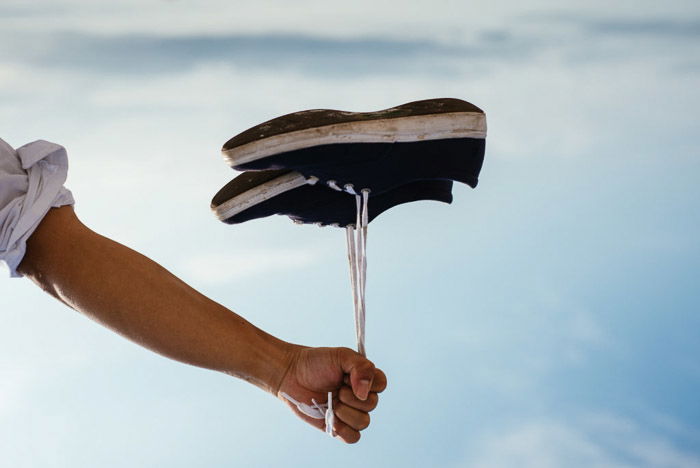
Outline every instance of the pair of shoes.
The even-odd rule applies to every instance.
[[[456,99],[432,99],[413,102],[377,112],[357,113],[328,110],[311,110],[285,115],[256,126],[234,137],[225,144],[222,151],[226,160],[234,169],[246,171],[229,182],[214,197],[210,206],[220,220],[232,224],[277,214],[287,215],[296,222],[345,227],[353,298],[358,352],[365,356],[365,299],[367,264],[367,225],[378,215],[396,205],[419,200],[432,200],[451,203],[453,180],[475,187],[483,162],[486,132],[486,120],[483,111],[470,103]],[[332,435],[332,394],[328,394],[328,403],[321,405],[312,400],[319,415],[326,417],[326,429]],[[308,403],[289,400],[302,410]]]
[[[213,198],[211,207],[220,220],[233,224],[276,214],[287,215],[296,222],[347,227],[357,220],[357,197],[364,191],[372,200],[367,222],[395,205],[420,200],[452,201],[452,180],[476,187],[484,156],[486,121],[483,111],[470,103],[457,99],[442,98],[413,102],[381,111],[360,113],[321,109],[298,112],[276,118],[251,128],[230,139],[221,150],[225,159],[234,169],[246,171],[224,186]]]

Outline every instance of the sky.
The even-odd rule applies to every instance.
[[[102,4],[81,0],[2,1],[0,13],[0,137],[16,147],[40,138],[65,145],[71,164],[67,186],[75,193],[77,215],[90,227],[153,258],[200,291],[281,339],[313,346],[354,346],[352,307],[342,230],[296,225],[279,216],[232,227],[218,222],[208,208],[212,196],[235,175],[218,152],[226,140],[251,126],[284,113],[313,108],[371,111],[430,97],[458,97],[484,108],[490,127],[479,187],[455,186],[452,205],[422,202],[396,207],[374,220],[368,232],[367,343],[368,356],[387,373],[389,384],[359,445],[346,446],[303,424],[272,397],[231,377],[176,363],[142,349],[62,305],[24,279],[0,279],[0,452],[8,467],[440,466],[453,468],[552,467],[700,467],[700,287],[700,150],[697,111],[700,106],[700,4],[695,1],[404,1],[125,1]]]

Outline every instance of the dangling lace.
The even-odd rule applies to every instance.
[[[333,407],[332,392],[328,392],[328,402],[325,404],[318,404],[315,399],[312,399],[312,404],[310,405],[299,401],[284,392],[281,392],[281,396],[295,405],[300,412],[314,419],[325,419],[325,431],[331,436],[335,436],[333,429],[334,418]]]
[[[366,257],[369,189],[363,189],[360,195],[355,195],[357,212],[355,226],[350,225],[346,227],[346,234],[351,283],[353,298],[357,347],[359,353],[366,357],[365,338],[365,319],[366,303],[365,296],[367,261]]]
[[[365,294],[367,263],[366,255],[368,216],[368,201],[370,189],[361,189],[361,195],[356,194],[351,184],[349,184],[344,187],[345,191],[355,196],[356,204],[356,224],[346,226],[346,235],[351,285],[353,298],[357,347],[358,351],[361,355],[366,356],[365,339],[365,315],[366,307]],[[333,397],[332,392],[328,392],[327,403],[321,405],[312,398],[312,405],[297,401],[285,393],[281,393],[282,397],[294,404],[300,412],[312,418],[325,420],[325,432],[334,438],[335,434],[333,429],[335,417],[333,410]]]

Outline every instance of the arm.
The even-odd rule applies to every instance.
[[[26,254],[18,270],[65,304],[131,340],[164,356],[189,364],[222,372],[244,379],[277,396],[282,390],[303,402],[310,395],[321,399],[324,391],[334,391],[340,402],[335,412],[340,421],[336,431],[346,442],[354,442],[369,421],[367,413],[376,406],[376,392],[384,389],[386,380],[382,372],[358,354],[344,348],[306,348],[282,341],[257,328],[239,316],[194,290],[155,262],[132,250],[92,231],[80,222],[70,206],[50,210],[28,242]],[[322,427],[322,422],[299,416],[315,426]]]

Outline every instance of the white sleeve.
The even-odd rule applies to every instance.
[[[26,242],[37,227],[50,208],[74,204],[73,195],[63,185],[67,177],[68,163],[66,150],[62,146],[41,140],[30,143],[15,150],[0,138],[0,263],[5,263],[9,268],[10,276],[17,277],[21,276],[16,270],[23,258],[26,251]]]

